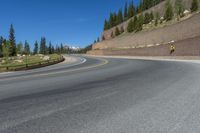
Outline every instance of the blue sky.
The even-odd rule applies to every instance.
[[[34,40],[40,40],[41,36],[45,36],[48,41],[52,41],[53,44],[60,43],[70,44],[74,46],[84,47],[94,41],[102,32],[104,19],[108,18],[110,11],[116,11],[120,8],[125,6],[124,5],[127,0],[0,0],[1,4],[0,13],[0,34],[4,37],[8,37],[8,33],[11,22],[14,26],[16,35],[16,42],[22,41],[23,43],[26,39],[33,47]],[[136,4],[138,0],[135,0]]]

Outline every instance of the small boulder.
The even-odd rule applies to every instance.
[[[50,60],[50,57],[49,56],[45,56],[44,55],[43,60],[48,61],[46,60]]]
[[[185,15],[189,15],[190,13],[190,11],[186,10],[182,13]]]

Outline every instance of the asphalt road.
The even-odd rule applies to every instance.
[[[180,62],[160,61],[131,60],[127,59],[106,59],[83,57],[76,57],[77,61],[72,64],[67,64],[63,63],[44,68],[21,72],[4,74],[0,74],[0,133],[200,133],[200,65],[196,64]],[[88,60],[85,63],[84,58]]]

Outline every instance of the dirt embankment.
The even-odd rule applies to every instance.
[[[111,50],[107,49],[101,50],[97,50],[89,51],[88,54],[95,55],[111,55],[111,56],[115,55],[126,56],[200,56],[200,36],[196,36],[198,37],[195,37],[178,41],[174,43],[175,49],[176,50],[172,53],[169,52],[171,52],[170,47],[171,46],[170,44],[166,44],[157,46],[142,48],[136,48],[120,50]]]
[[[144,12],[144,13],[149,12],[147,13],[153,12],[155,14],[157,11],[160,15],[160,17],[164,16],[166,2],[169,0],[166,0],[157,5],[151,8]],[[126,31],[128,24],[128,22],[132,19],[130,19],[128,20],[123,23],[119,25],[103,32],[103,36],[104,36],[106,40],[112,39],[111,34],[112,32],[115,33],[115,30],[117,26],[120,30],[121,27],[123,27],[125,31]],[[183,0],[183,3],[186,10],[190,10],[191,5],[192,1],[193,0]],[[173,5],[174,5],[175,1],[176,0],[170,0]],[[199,1],[199,7],[200,5],[200,0]]]
[[[182,21],[171,24],[167,24],[160,26],[156,28],[144,30],[140,32],[136,33],[125,33],[117,37],[97,43],[93,46],[93,50],[88,52],[88,54],[99,55],[121,55],[144,56],[196,56],[200,56],[200,13],[192,14],[190,18],[185,17]],[[166,1],[164,1],[158,5],[148,10],[148,12],[154,11],[155,12],[159,10],[160,14],[164,14],[164,8]],[[170,48],[169,42],[172,42],[170,41],[175,41],[176,51],[172,54],[170,54]],[[183,1],[185,5],[186,9],[190,8],[192,0],[183,0]],[[121,25],[126,27],[128,22],[124,22],[124,23],[120,25],[121,27]],[[172,3],[176,2],[173,0],[171,0]],[[105,32],[103,33],[109,32],[109,30]],[[199,4],[200,4],[200,0],[199,0]],[[111,32],[113,29],[110,30]]]
[[[169,42],[173,40],[176,41],[184,40],[185,39],[195,37],[200,35],[200,13],[199,13],[189,18],[176,24],[170,25],[165,27],[152,30],[148,31],[143,31],[138,33],[126,34],[123,35],[110,40],[103,41],[94,45],[93,46],[93,50],[102,49],[124,48],[132,48],[140,46],[144,46],[152,44],[152,45],[159,44],[164,44]]]

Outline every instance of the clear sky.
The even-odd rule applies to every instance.
[[[48,41],[52,41],[53,44],[60,43],[69,44],[75,46],[83,47],[93,42],[97,37],[101,35],[105,18],[108,18],[110,11],[116,11],[120,8],[124,7],[125,2],[130,0],[1,0],[0,15],[0,35],[7,38],[8,36],[9,28],[11,23],[14,25],[16,37],[16,42],[27,40],[32,47],[35,40],[40,40],[41,36],[45,36]],[[139,0],[134,0],[135,4]]]

